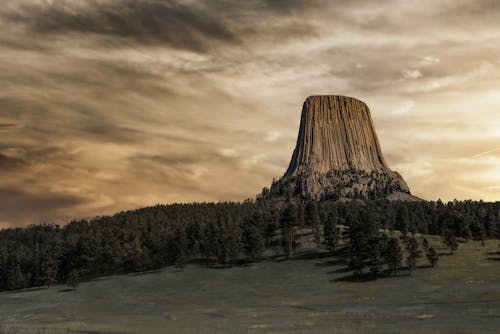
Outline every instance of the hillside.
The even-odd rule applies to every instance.
[[[278,333],[282,332],[303,333],[367,333],[400,333],[402,328],[406,333],[495,333],[500,325],[500,288],[498,240],[487,240],[484,248],[474,241],[463,243],[453,256],[442,255],[436,268],[427,268],[427,260],[420,259],[416,270],[411,277],[403,269],[397,277],[388,277],[374,281],[362,282],[346,280],[350,274],[338,256],[331,257],[308,246],[288,261],[270,258],[259,263],[222,269],[212,269],[193,263],[182,269],[171,267],[148,273],[105,277],[80,284],[75,290],[62,285],[53,286],[48,289],[0,294],[0,318],[4,325],[4,333],[67,333],[66,329],[96,333]],[[447,253],[437,237],[427,236],[433,246],[437,247],[439,253]]]

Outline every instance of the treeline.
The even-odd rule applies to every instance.
[[[416,202],[362,201],[310,203],[262,201],[247,201],[240,203],[209,203],[161,205],[94,219],[73,221],[62,227],[51,224],[34,225],[23,228],[4,229],[0,231],[0,291],[62,283],[75,284],[79,281],[103,275],[150,270],[169,265],[182,266],[192,260],[200,260],[211,266],[220,265],[224,266],[243,261],[259,261],[267,248],[277,249],[285,256],[290,257],[300,245],[301,229],[307,227],[312,230],[316,244],[334,251],[340,233],[337,227],[342,225],[352,232],[354,226],[399,230],[404,235],[415,233],[442,235],[451,234],[456,237],[479,240],[499,237],[500,223],[498,215],[500,203],[472,202]],[[371,259],[363,258],[359,263],[371,264]]]

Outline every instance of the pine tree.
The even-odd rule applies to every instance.
[[[443,238],[443,242],[450,250],[450,255],[452,255],[454,251],[458,249],[459,244],[455,234],[450,230],[449,229],[445,231]]]
[[[411,275],[412,270],[416,270],[416,262],[417,258],[421,257],[421,253],[419,249],[418,248],[418,243],[415,237],[411,236],[406,238],[406,242],[405,244],[408,255],[407,256],[407,261],[409,273]]]
[[[77,269],[72,269],[69,274],[67,279],[66,282],[67,285],[73,288],[76,288],[79,284],[81,281],[81,277]]]
[[[221,252],[219,258],[219,263],[224,264],[231,263],[237,258],[240,253],[242,249],[241,234],[241,230],[240,225],[235,221],[229,217],[226,217],[225,221],[224,221],[220,230],[220,244]]]
[[[486,231],[483,225],[482,225],[476,220],[472,220],[470,224],[470,227],[472,238],[477,241],[480,241],[481,244],[484,248],[484,241],[486,237]]]
[[[297,246],[296,236],[296,232],[299,220],[296,206],[292,202],[288,203],[283,212],[280,222],[281,227],[282,237],[281,243],[283,248],[284,253],[287,259],[292,255],[295,250]]]
[[[425,238],[424,237],[422,244],[423,244],[423,248],[426,253],[427,253],[427,252],[429,249],[430,245],[427,239]]]
[[[49,288],[52,283],[57,283],[57,271],[58,269],[56,260],[53,255],[49,252],[48,252],[45,257],[41,265],[42,269],[43,276],[44,282]]]
[[[323,232],[324,244],[330,252],[331,255],[333,255],[336,247],[341,236],[341,229],[337,226],[338,218],[332,214],[327,217],[328,218],[323,226]]]
[[[405,238],[408,232],[409,228],[410,220],[408,207],[403,204],[402,203],[397,212],[397,217],[396,224],[395,228],[401,232],[402,238]]]
[[[264,248],[264,239],[263,234],[258,224],[258,216],[259,215],[255,214],[247,220],[243,225],[243,232],[242,232],[244,251],[245,249],[245,254],[248,260],[253,262],[261,259]]]
[[[215,221],[210,220],[205,229],[204,229],[202,241],[200,246],[200,250],[208,265],[213,263],[214,259],[219,258],[219,254],[221,253],[220,242],[219,234],[220,234],[219,230],[218,225]]]
[[[349,223],[349,227],[347,231],[349,242],[349,250],[350,260],[349,267],[353,270],[355,275],[358,276],[362,275],[366,263],[370,257],[371,247],[370,242],[375,238],[377,238],[377,227],[365,222],[358,220],[356,215],[353,215]]]
[[[128,270],[134,271],[138,271],[143,269],[143,256],[144,254],[142,244],[138,236],[135,236],[132,240],[127,246],[126,251],[126,265]],[[81,275],[81,270],[80,273]]]
[[[389,268],[392,273],[396,276],[399,268],[401,265],[403,257],[402,251],[398,241],[396,238],[389,238],[388,242],[387,255]]]
[[[174,262],[177,267],[182,268],[186,265],[189,259],[188,252],[188,244],[189,242],[186,231],[186,227],[184,225],[180,225],[176,227],[174,237],[174,243],[173,256]]]
[[[369,239],[369,270],[373,275],[376,280],[379,274],[382,270],[384,262],[384,242],[380,236],[375,236]]]
[[[431,264],[433,268],[438,261],[439,257],[436,251],[433,247],[430,247],[426,252],[426,256],[430,264]]]
[[[27,285],[28,281],[26,276],[24,273],[20,264],[16,264],[10,268],[7,273],[8,288],[12,290],[15,289],[19,289],[27,287]]]
[[[318,204],[314,201],[309,201],[306,207],[305,214],[305,222],[306,226],[308,226],[312,228],[315,243],[318,248],[321,246],[321,233],[320,218],[318,210]]]

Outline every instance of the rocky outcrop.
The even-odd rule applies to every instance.
[[[286,198],[295,197],[318,200],[351,198],[366,199],[378,199],[382,198],[412,200],[417,198],[412,196],[406,183],[398,173],[391,171],[384,160],[369,109],[365,103],[357,99],[343,96],[312,96],[307,98],[303,105],[300,127],[296,146],[289,167],[281,179],[273,183],[270,189],[263,189],[262,198]]]

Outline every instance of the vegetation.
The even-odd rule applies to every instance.
[[[403,256],[401,248],[397,239],[395,238],[390,238],[388,242],[387,253],[387,262],[389,266],[390,272],[394,274],[396,276],[398,272],[398,270],[402,263]]]
[[[438,261],[439,257],[436,251],[433,247],[430,247],[426,252],[426,256],[428,260],[432,267],[434,267]]]
[[[396,275],[402,263],[403,253],[399,242],[391,231],[400,230],[406,243],[407,260],[410,270],[415,270],[415,260],[420,255],[419,242],[412,234],[417,233],[440,235],[452,253],[458,246],[458,239],[482,240],[499,237],[500,225],[498,214],[500,203],[471,202],[408,202],[366,201],[306,203],[257,200],[240,203],[206,203],[161,205],[94,219],[73,221],[66,225],[42,224],[21,228],[9,228],[0,231],[0,291],[50,285],[56,283],[66,283],[76,286],[80,281],[103,275],[150,270],[169,265],[183,266],[193,259],[203,259],[208,266],[227,266],[244,261],[260,261],[266,248],[279,248],[285,257],[291,257],[300,245],[302,228],[312,229],[316,244],[322,245],[332,253],[338,248],[342,236],[349,264],[355,275],[365,275],[369,271],[375,278],[386,268]],[[436,251],[423,244],[427,259],[433,266],[438,260]]]
[[[338,225],[339,217],[331,212],[330,214],[324,223],[323,228],[323,237],[324,241],[323,243],[326,248],[330,251],[330,255],[334,255],[335,250],[338,243],[341,237],[341,231]]]
[[[419,250],[418,243],[417,239],[412,236],[410,237],[405,238],[406,249],[408,254],[407,257],[407,263],[410,276],[412,271],[416,269],[416,264],[417,258],[421,258],[421,251]]]
[[[455,232],[449,229],[447,229],[442,237],[443,241],[443,242],[450,250],[450,255],[452,255],[454,251],[458,249],[459,245]]]

